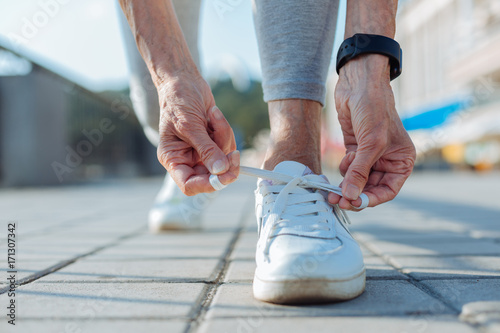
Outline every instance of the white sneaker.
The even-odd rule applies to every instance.
[[[148,221],[150,232],[157,233],[162,231],[179,230],[193,230],[201,228],[202,220],[202,214],[210,201],[213,195],[205,194],[201,194],[189,197],[182,193],[171,177],[167,173],[162,187],[156,198],[152,208],[149,213]]]
[[[297,162],[285,161],[276,166],[273,172],[288,175],[288,183],[259,179],[256,194],[256,212],[259,234],[256,255],[257,268],[254,276],[253,289],[255,298],[264,301],[284,304],[297,303],[325,302],[351,299],[361,294],[365,286],[365,269],[360,248],[349,232],[345,224],[348,220],[344,212],[337,205],[331,206],[326,199],[326,192],[317,189],[328,183],[326,177],[313,174],[309,168]]]

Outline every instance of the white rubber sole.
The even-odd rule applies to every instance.
[[[349,279],[341,280],[319,279],[304,279],[296,280],[268,281],[262,280],[255,276],[253,283],[253,292],[256,299],[266,302],[281,304],[300,304],[323,303],[350,300],[362,294],[365,288],[365,269],[362,272]]]

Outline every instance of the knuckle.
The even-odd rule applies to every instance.
[[[350,176],[355,180],[359,182],[365,182],[368,180],[369,174],[369,170],[359,167],[353,167],[350,171]]]
[[[191,134],[195,132],[196,127],[193,122],[191,122],[186,119],[178,119],[175,123],[175,127],[176,131],[184,136],[190,137],[190,133]]]
[[[217,154],[218,152],[218,150],[215,145],[207,143],[206,143],[198,145],[196,148],[202,160],[205,160]]]

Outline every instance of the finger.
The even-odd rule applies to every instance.
[[[331,204],[338,204],[340,200],[342,197],[336,193],[330,192],[328,195],[328,202]]]
[[[169,173],[181,190],[185,195],[192,196],[201,193],[209,193],[214,192],[214,188],[211,185],[209,181],[209,173],[200,174],[196,173],[202,171],[196,166],[196,170],[184,164],[179,164],[174,166]]]
[[[225,154],[219,146],[210,137],[206,129],[200,126],[193,124],[192,127],[188,133],[183,133],[183,139],[196,150],[202,162],[212,174],[222,174],[228,171],[230,167],[230,164]]]
[[[356,201],[364,188],[368,180],[372,166],[379,157],[378,153],[372,149],[368,150],[358,150],[355,155],[354,159],[348,168],[343,181],[342,192],[344,199],[348,200],[351,202]]]
[[[223,185],[227,185],[237,180],[238,176],[239,176],[240,156],[240,152],[236,150],[227,155],[228,159],[229,160],[231,165],[230,168],[227,172],[223,174],[218,176],[220,181]]]
[[[342,160],[339,166],[339,170],[342,176],[345,177],[347,170],[354,160],[356,153],[355,151],[351,151],[346,154]]]
[[[236,149],[236,145],[233,131],[223,114],[217,106],[214,106],[208,114],[209,118],[210,125],[213,130],[212,136],[213,140],[217,145],[220,148],[227,154],[235,150]]]
[[[170,174],[183,193],[189,196],[195,195],[201,193],[210,193],[215,190],[210,183],[210,174],[205,166],[201,165],[197,165],[193,168],[190,167],[184,164],[179,164],[172,167]],[[237,180],[239,174],[240,152],[238,151],[234,151],[227,156],[227,157],[231,165],[227,172],[218,176],[220,181],[223,185],[227,185]]]

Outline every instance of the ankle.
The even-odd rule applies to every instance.
[[[270,143],[266,155],[263,167],[268,170],[272,170],[276,165],[283,161],[294,161],[299,162],[307,166],[315,173],[321,173],[320,142],[321,114],[322,106],[318,102],[307,100],[292,99],[286,100],[273,101],[269,103],[269,111],[271,127]]]

